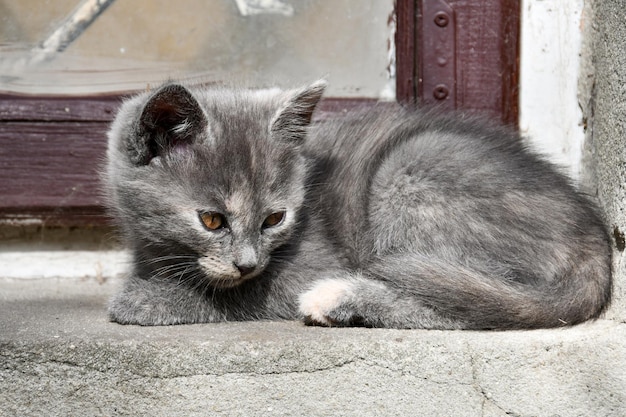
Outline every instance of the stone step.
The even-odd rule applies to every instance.
[[[0,416],[60,415],[118,416],[191,416],[195,415],[270,416],[626,416],[626,324],[606,319],[565,329],[553,330],[491,332],[316,328],[296,322],[243,322],[163,327],[122,326],[107,321],[105,303],[117,282],[98,283],[95,279],[71,280],[22,280],[0,279]]]

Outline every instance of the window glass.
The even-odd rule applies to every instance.
[[[40,46],[65,24],[80,5],[84,7],[104,1],[52,0],[0,0],[0,90],[21,93],[44,94],[83,94],[140,89],[173,78],[205,83],[226,81],[256,85],[294,85],[325,77],[330,81],[329,95],[337,97],[367,97],[392,99],[394,95],[393,0],[115,0],[61,52],[43,50]]]

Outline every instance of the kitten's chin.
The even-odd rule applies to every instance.
[[[211,286],[215,288],[222,289],[228,289],[237,287],[246,281],[240,278],[238,279],[214,279],[214,277],[211,281]]]
[[[253,272],[255,273],[250,273],[246,275],[237,277],[219,278],[211,277],[211,285],[216,288],[227,289],[236,287],[254,278],[259,275],[259,272]]]

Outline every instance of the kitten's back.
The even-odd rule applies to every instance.
[[[323,201],[318,208],[334,227],[329,234],[345,249],[355,268],[367,271],[376,279],[389,280],[445,314],[465,321],[476,327],[540,327],[574,323],[598,316],[606,307],[610,298],[611,282],[609,241],[600,215],[592,202],[576,190],[556,168],[525,148],[519,136],[506,129],[487,125],[475,119],[441,116],[431,112],[407,111],[394,107],[356,113],[343,120],[320,127],[311,138],[312,153],[321,154],[318,181]]]

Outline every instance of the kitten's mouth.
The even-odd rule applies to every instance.
[[[211,276],[212,285],[221,288],[225,289],[237,287],[245,282],[250,280],[254,278],[260,274],[261,269],[256,268],[245,272],[245,274],[240,272],[225,276]]]
[[[228,288],[232,288],[236,287],[253,278],[260,274],[256,270],[250,272],[245,275],[233,276],[225,278],[221,278],[213,279],[213,286],[226,289]]]

